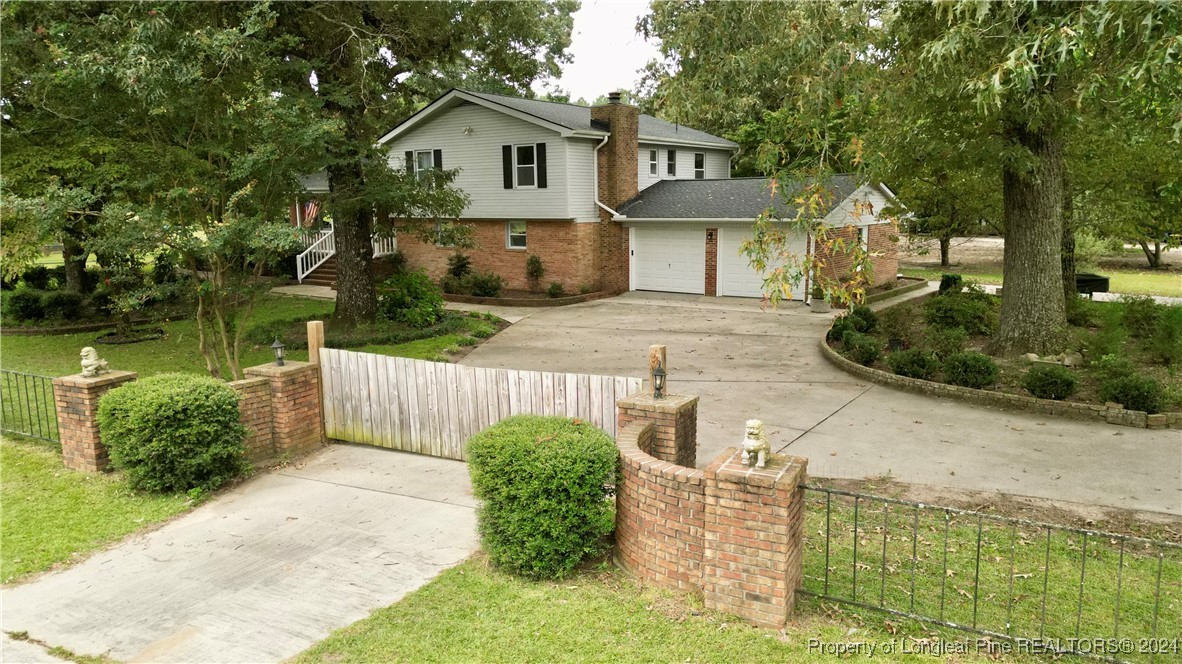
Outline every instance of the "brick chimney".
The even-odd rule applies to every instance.
[[[614,91],[608,94],[609,103],[591,108],[591,120],[608,125],[611,135],[606,144],[599,150],[598,163],[599,200],[609,207],[617,210],[619,205],[635,196],[638,192],[638,130],[639,110],[635,107],[622,103],[622,92]]]

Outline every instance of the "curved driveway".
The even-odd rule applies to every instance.
[[[849,478],[889,476],[900,481],[1013,494],[1182,515],[1182,431],[1156,431],[1048,417],[921,396],[864,382],[829,365],[816,347],[831,316],[813,314],[795,302],[774,311],[761,311],[756,300],[642,293],[630,294],[569,307],[511,312],[526,316],[473,351],[461,363],[478,366],[636,376],[645,376],[647,346],[659,343],[668,345],[669,385],[673,393],[699,395],[698,466],[706,466],[722,449],[740,443],[746,418],[764,419],[775,449],[809,458],[809,472],[817,476]]]

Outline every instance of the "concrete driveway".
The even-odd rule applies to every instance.
[[[152,532],[132,538],[73,567],[3,591],[2,621],[5,632],[27,632],[30,638],[83,655],[102,655],[129,662],[273,662],[290,658],[326,636],[394,602],[468,556],[479,546],[467,466],[459,462],[360,446],[334,445],[301,464],[265,474]],[[5,642],[5,661],[55,661],[32,644]]]
[[[659,343],[668,345],[669,385],[671,392],[700,395],[698,466],[706,466],[723,448],[740,443],[746,418],[760,418],[766,422],[775,448],[810,459],[810,472],[815,476],[853,478],[888,475],[902,481],[1182,515],[1182,432],[1154,431],[1048,417],[920,396],[864,382],[831,366],[821,355],[817,345],[832,316],[810,313],[807,307],[792,302],[775,311],[761,311],[756,300],[642,293],[631,294],[568,307],[537,310],[483,344],[461,362],[475,366],[645,376],[647,346]]]

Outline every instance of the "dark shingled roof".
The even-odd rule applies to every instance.
[[[748,177],[727,179],[701,179],[663,180],[643,190],[637,196],[621,205],[617,212],[631,219],[753,219],[773,204],[781,217],[792,217],[797,211],[787,204],[781,194],[773,197],[766,177]],[[834,194],[832,205],[838,204],[856,191],[860,185],[855,177],[850,175],[839,175],[832,178],[829,185]]]
[[[590,107],[507,96],[466,90],[462,90],[463,92],[573,130],[585,130],[606,131],[606,128],[592,121]],[[691,128],[671,123],[642,113],[639,117],[638,133],[641,140],[678,140],[713,144],[723,148],[733,149],[738,147],[737,143]]]

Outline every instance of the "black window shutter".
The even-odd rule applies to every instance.
[[[505,189],[512,189],[514,184],[513,169],[513,148],[510,144],[502,146],[503,170],[503,185]]]
[[[537,143],[536,148],[537,180],[537,188],[547,188],[546,152],[546,143]]]
[[[433,164],[434,168],[438,169],[442,169],[442,153],[441,149],[433,149]]]
[[[405,166],[407,173],[414,174],[415,169],[414,156],[414,152],[409,150],[405,152]]]

